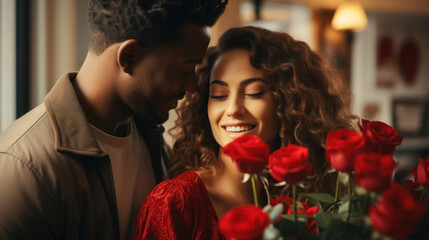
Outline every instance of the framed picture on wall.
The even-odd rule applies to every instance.
[[[394,126],[399,133],[404,136],[429,136],[428,129],[429,125],[427,124],[429,120],[429,99],[425,98],[394,98],[392,103],[393,123]]]
[[[423,92],[429,90],[428,77],[428,72],[425,67],[429,62],[429,47],[427,44],[429,37],[429,31],[427,25],[428,18],[421,18],[410,16],[409,17],[383,14],[376,15],[375,48],[375,88],[378,90],[387,91],[399,95],[413,95],[418,92]]]

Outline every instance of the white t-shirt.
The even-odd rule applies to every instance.
[[[149,153],[143,138],[139,134],[133,118],[129,118],[130,133],[124,137],[117,137],[104,132],[91,125],[94,135],[101,150],[109,155],[111,161],[115,190],[118,210],[120,231],[121,239],[132,239],[134,233],[136,222],[136,218],[144,199],[153,188],[155,187],[156,183]]]

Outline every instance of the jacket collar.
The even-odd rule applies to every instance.
[[[62,74],[46,97],[44,101],[49,118],[52,124],[55,140],[55,147],[57,151],[81,155],[85,155],[93,157],[106,157],[107,155],[99,147],[93,134],[89,123],[76,95],[72,84],[77,74],[76,72]],[[162,134],[165,129],[161,126],[143,124],[135,115],[134,118],[138,129],[147,144],[155,170],[156,174],[162,176],[161,161],[169,161],[166,159],[162,159],[162,155],[163,143]]]
[[[106,157],[98,145],[82,108],[76,95],[71,81],[75,79],[77,73],[64,73],[57,81],[52,89],[45,98],[44,101],[48,115],[53,127],[55,139],[55,147],[57,151],[96,157]]]

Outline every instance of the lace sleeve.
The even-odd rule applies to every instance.
[[[134,239],[178,239],[192,239],[184,233],[189,232],[189,229],[185,229],[187,224],[181,224],[184,226],[177,226],[177,222],[185,223],[189,221],[183,214],[183,206],[185,205],[182,197],[177,197],[178,189],[172,189],[172,185],[165,184],[161,183],[146,199],[144,202],[137,218],[136,230]],[[172,193],[171,190],[175,190]]]
[[[223,239],[218,230],[216,214],[210,201],[204,185],[199,177],[196,173],[189,171],[172,180],[168,180],[161,183],[151,192],[145,200],[138,216],[134,239],[152,239],[156,240],[167,239],[179,240],[200,239]]]

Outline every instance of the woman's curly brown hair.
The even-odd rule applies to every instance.
[[[327,135],[333,129],[354,129],[354,116],[349,109],[350,97],[350,92],[344,85],[338,74],[303,42],[297,41],[287,34],[254,27],[241,27],[231,29],[224,33],[220,39],[217,46],[209,49],[202,64],[197,71],[199,90],[195,93],[187,94],[185,99],[177,110],[178,116],[175,128],[170,132],[176,140],[173,149],[173,157],[170,172],[172,178],[187,170],[206,169],[212,169],[216,166],[219,147],[212,134],[208,117],[207,108],[209,89],[210,72],[219,55],[233,49],[247,49],[250,54],[250,62],[255,68],[262,70],[277,102],[277,115],[281,123],[276,149],[292,143],[310,149],[309,161],[313,164],[315,177],[308,182],[307,191],[326,192],[331,192],[335,185],[335,177],[325,177],[324,175],[329,166],[326,162],[324,155]]]

